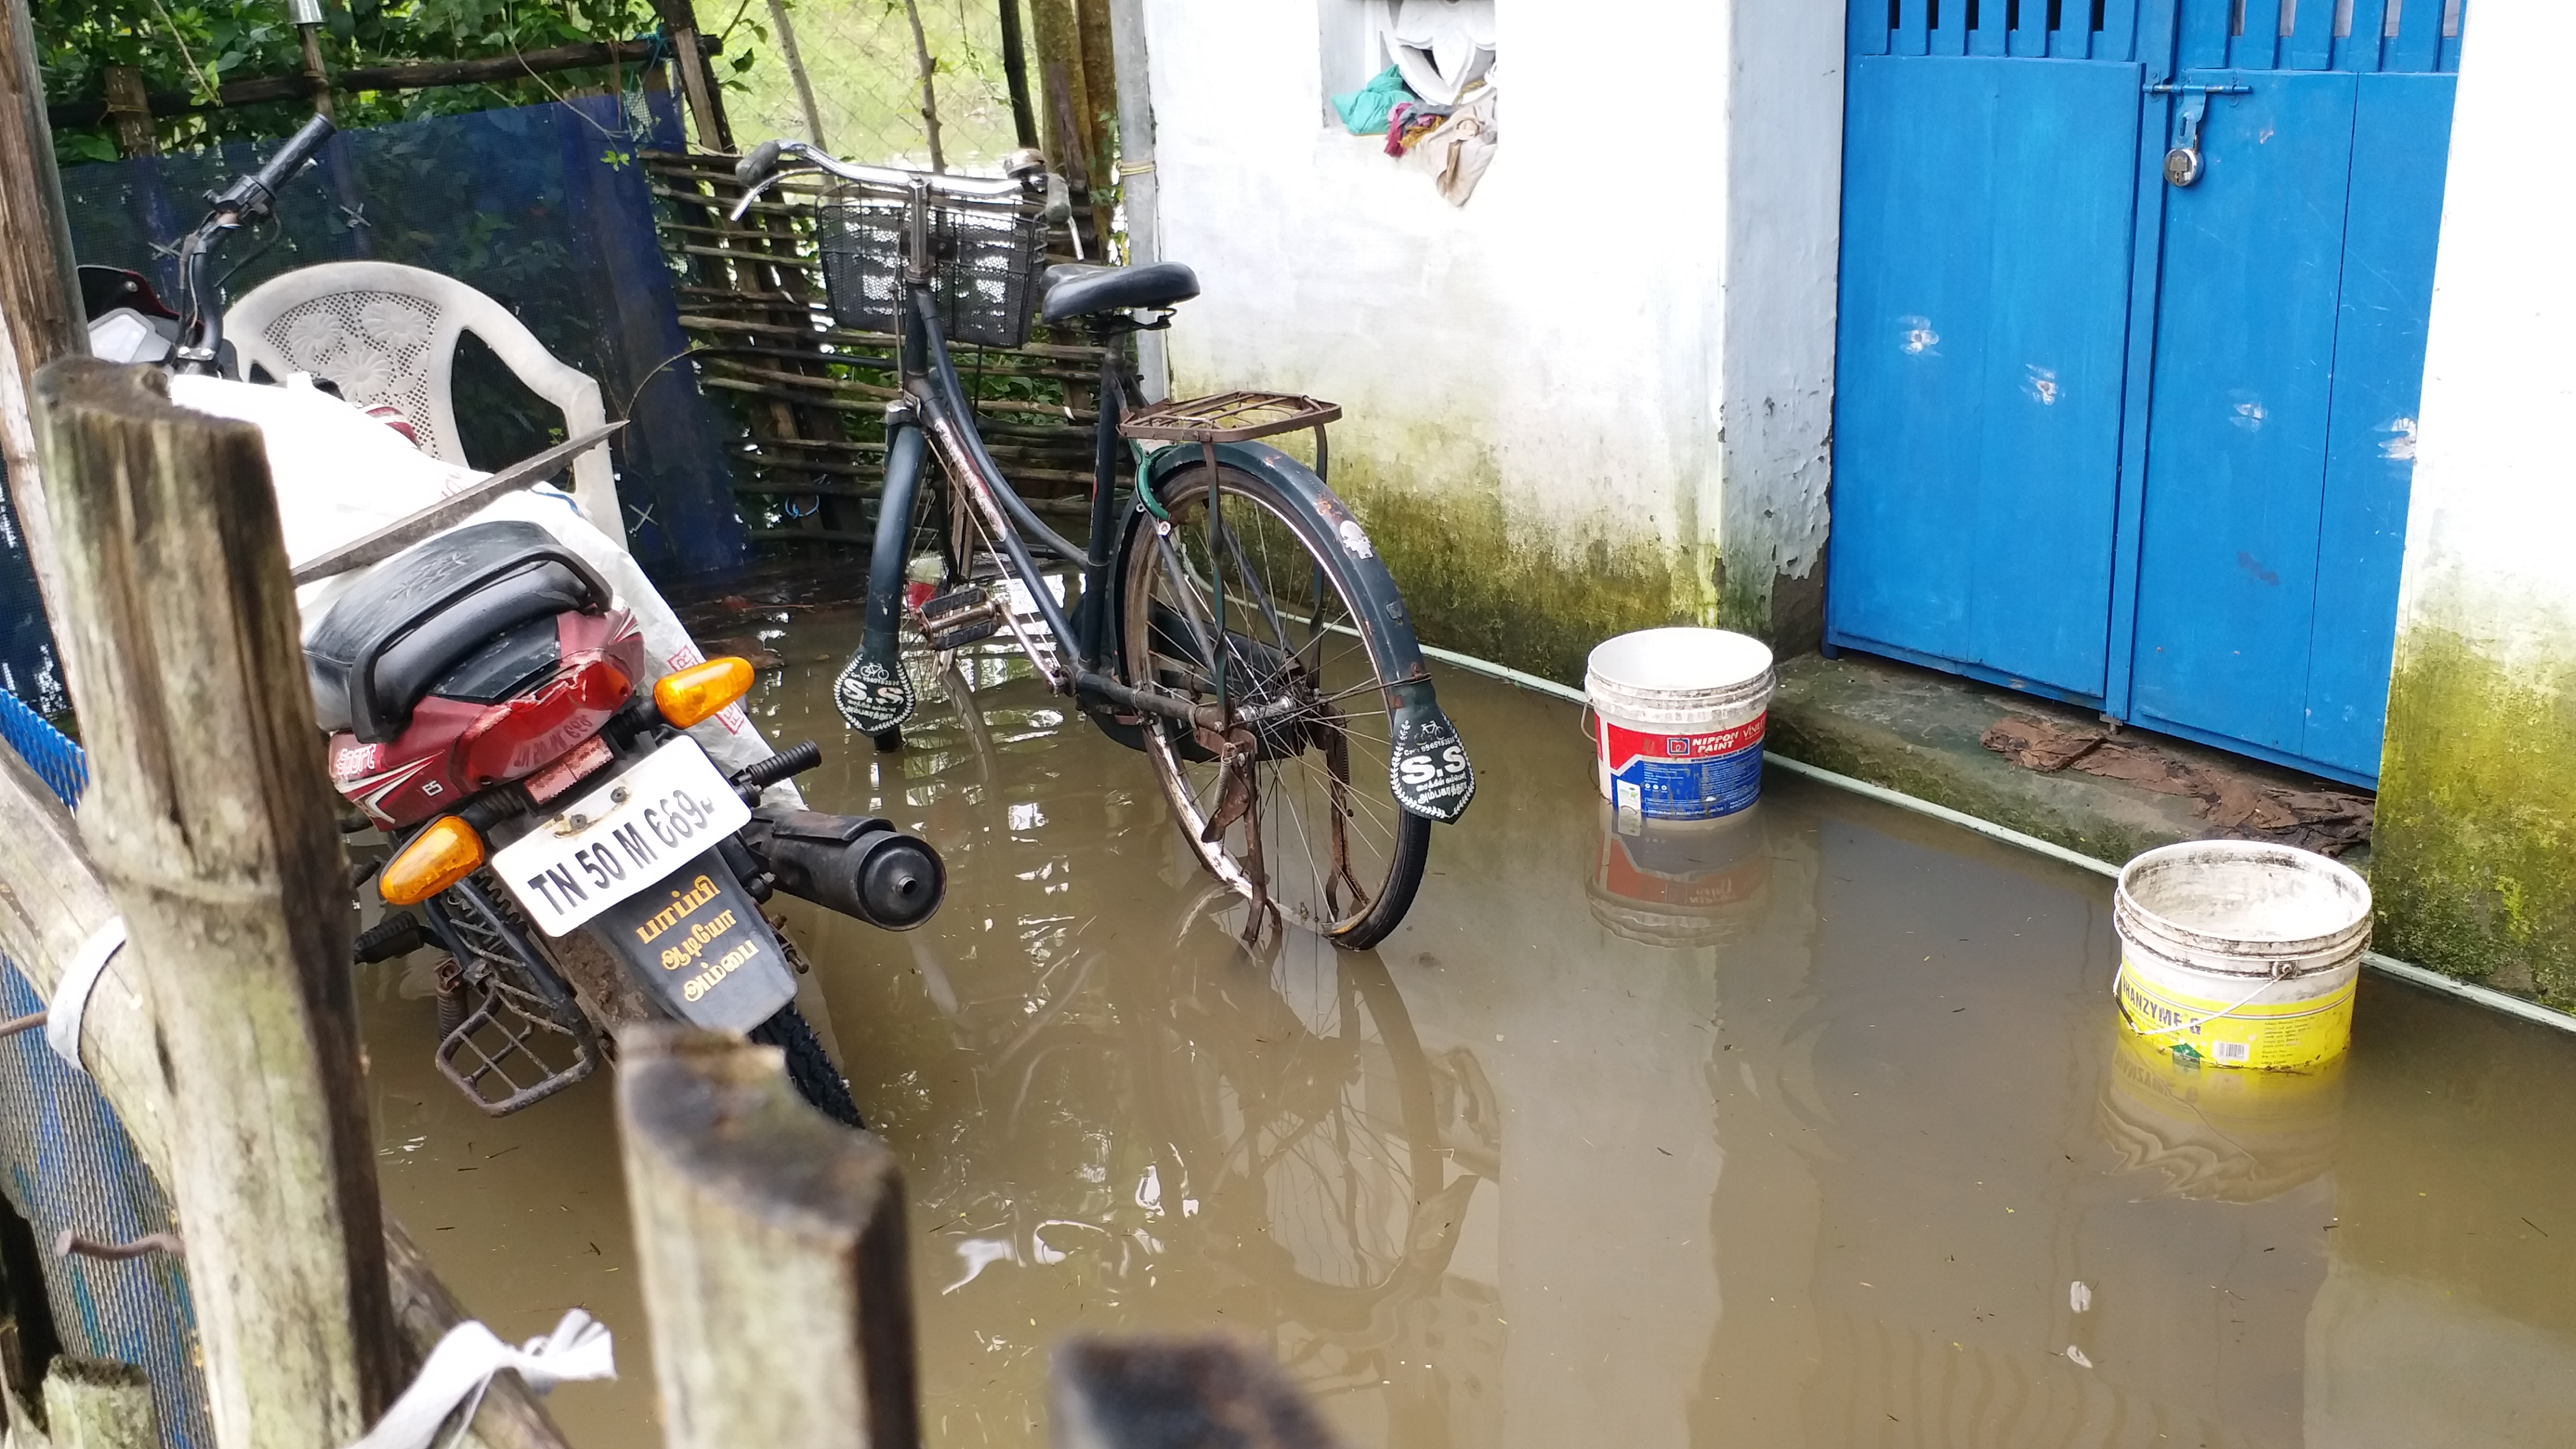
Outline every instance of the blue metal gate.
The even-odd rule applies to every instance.
[[[2456,1],[2329,0],[1851,0],[1828,640],[2099,708],[2114,717],[2366,784],[2376,778],[2460,24]]]

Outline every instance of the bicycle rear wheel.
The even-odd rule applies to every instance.
[[[1157,486],[1170,526],[1144,518],[1128,552],[1121,597],[1125,675],[1208,705],[1217,701],[1219,676],[1239,724],[1229,735],[1172,724],[1146,731],[1146,750],[1194,850],[1206,867],[1254,906],[1245,935],[1257,936],[1267,913],[1355,950],[1375,945],[1399,923],[1416,894],[1427,856],[1430,824],[1397,805],[1390,773],[1390,674],[1374,653],[1333,527],[1309,502],[1248,471],[1201,465],[1178,470]],[[1212,497],[1223,528],[1209,526]]]

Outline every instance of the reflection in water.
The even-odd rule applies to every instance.
[[[2473,1446],[2576,1443],[2576,1120],[2576,1042],[2374,979],[2364,981],[2350,1056],[2315,1076],[2189,1072],[2122,1046],[2108,992],[2116,958],[2104,881],[1875,804],[1775,776],[1750,818],[1676,839],[1624,832],[1599,806],[1572,707],[1444,673],[1441,696],[1476,752],[1486,791],[1460,828],[1439,830],[1419,904],[1379,952],[1345,956],[1296,933],[1247,955],[1233,899],[1208,893],[1144,766],[998,658],[959,659],[981,708],[970,722],[925,669],[923,716],[895,755],[844,735],[825,693],[852,630],[804,617],[770,641],[790,662],[753,701],[779,739],[818,738],[831,758],[806,784],[820,808],[887,814],[946,853],[953,896],[930,927],[899,938],[790,906],[816,965],[808,996],[909,1178],[925,1413],[932,1449],[1027,1449],[1046,1441],[1046,1354],[1069,1333],[1226,1328],[1260,1342],[1312,1389],[1353,1449],[1718,1449],[1722,1446]],[[560,1391],[553,1405],[585,1446],[651,1443],[650,1384],[603,1083],[499,1123],[482,1120],[428,1070],[426,1006],[370,975],[367,1029],[387,1194],[461,1293],[507,1335],[537,1332],[578,1301],[619,1330],[622,1381]]]
[[[2238,1203],[2259,1203],[2318,1177],[2332,1167],[2341,1138],[2345,1063],[2339,1058],[2307,1071],[2250,1072],[2207,1068],[2118,1026],[2096,1121],[2127,1167],[2161,1175],[2170,1194]]]
[[[1770,855],[1760,806],[1707,822],[1666,822],[1619,810],[1603,799],[1596,808],[1600,826],[1599,864],[1590,887],[1593,918],[1620,936],[1642,944],[1681,947],[1714,945],[1728,938],[1731,926],[1761,914],[1770,877]]]

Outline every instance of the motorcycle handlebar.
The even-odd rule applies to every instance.
[[[260,170],[239,180],[215,201],[217,210],[252,215],[265,211],[285,184],[338,128],[330,118],[317,114],[285,142]]]

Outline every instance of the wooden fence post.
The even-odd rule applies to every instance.
[[[58,1357],[47,1374],[43,1389],[47,1420],[47,1438],[52,1449],[160,1449],[162,1441],[148,1379],[140,1369],[128,1365]]]
[[[0,948],[48,1003],[84,942],[116,913],[70,815],[12,749],[0,749],[0,879]],[[139,954],[130,946],[113,957],[87,1003],[80,1050],[85,1067],[118,1114],[147,1169],[165,1186],[172,1181],[171,1110],[158,1060],[159,1025],[137,987],[144,977]],[[389,1213],[382,1226],[405,1373],[423,1360],[443,1335],[467,1316],[398,1222]],[[495,1378],[465,1442],[486,1449],[565,1449],[562,1438],[522,1380],[509,1373]]]
[[[363,1434],[388,1400],[395,1359],[380,1207],[358,1059],[347,886],[321,761],[277,511],[258,428],[178,409],[161,373],[78,358],[51,363],[35,379],[35,424],[66,589],[59,625],[94,781],[80,808],[82,831],[144,963],[170,1111],[171,1192],[185,1235],[217,1441],[226,1448],[338,1449]]]
[[[625,1168],[669,1449],[916,1449],[920,1441],[903,1197],[898,1167],[876,1138],[835,1126],[794,1094],[777,1050],[694,1029],[658,1023],[622,1031],[617,1089]]]
[[[1159,178],[1155,164],[1156,149],[1148,41],[1143,0],[1108,0],[1115,55],[1115,82],[1118,123],[1117,177],[1126,218],[1129,264],[1144,265],[1161,261],[1159,222]],[[1157,330],[1135,334],[1142,396],[1148,402],[1165,401],[1169,395],[1167,333]]]
[[[734,144],[719,85],[706,61],[707,43],[698,28],[692,0],[655,0],[655,8],[662,20],[680,76],[684,100],[695,123],[699,150],[730,153]]]
[[[48,611],[59,618],[61,581],[49,515],[41,488],[27,389],[37,368],[54,358],[87,354],[72,253],[27,0],[0,0],[0,240],[0,386],[0,467]]]
[[[157,135],[140,67],[129,65],[109,65],[103,68],[103,86],[107,118],[114,126],[121,155],[128,158],[157,154]]]

